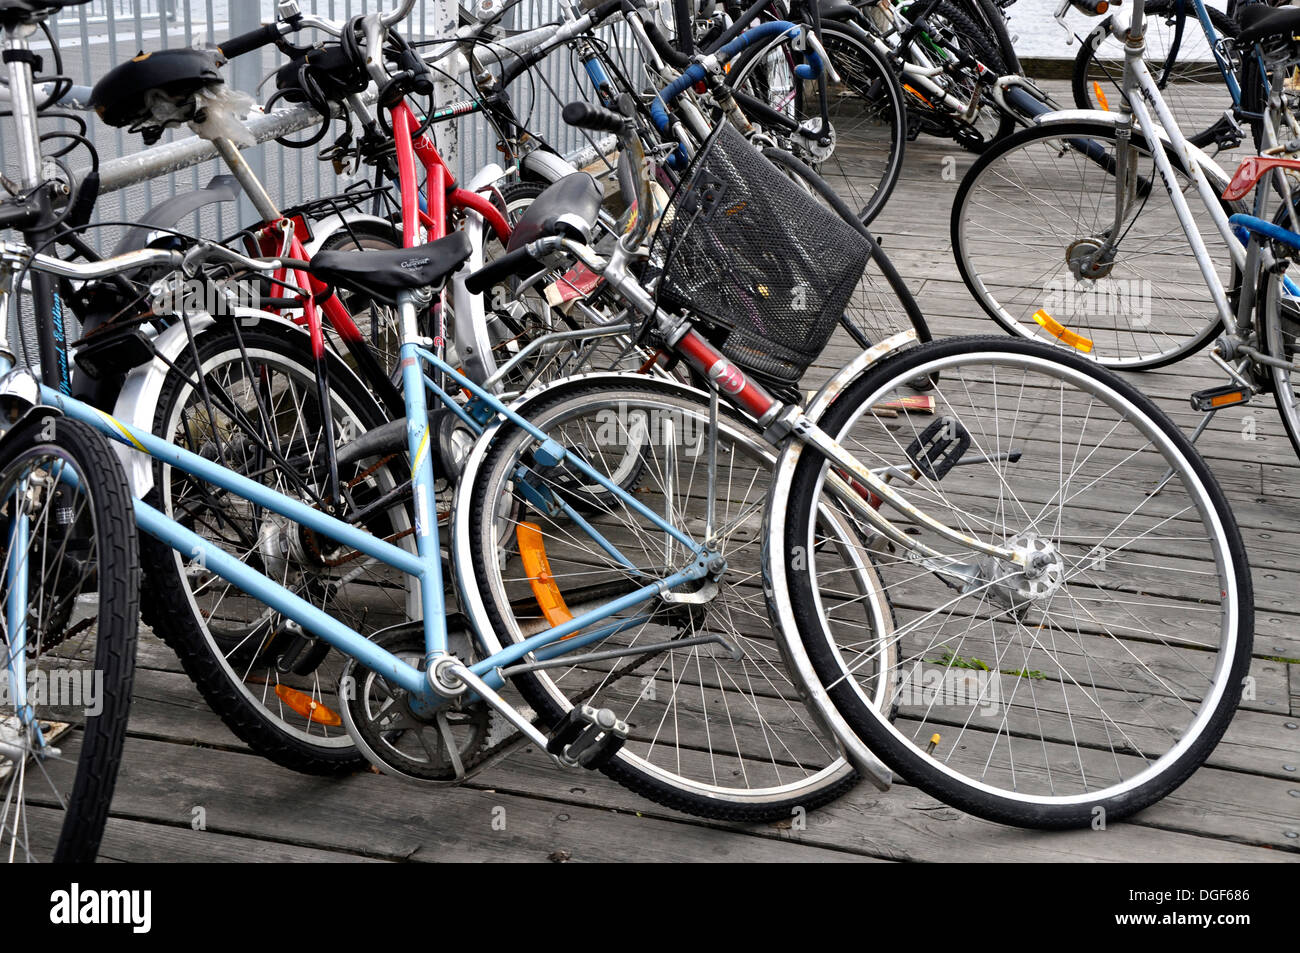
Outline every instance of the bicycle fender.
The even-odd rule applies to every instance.
[[[1120,114],[1097,110],[1067,109],[1045,113],[1035,119],[1035,125],[1046,125],[1086,120],[1118,126],[1124,122],[1124,118]],[[1216,188],[1217,192],[1221,195],[1230,181],[1230,175],[1200,148],[1188,143],[1189,155]],[[1161,127],[1159,136],[1163,144],[1170,145],[1170,140],[1166,132]]]
[[[127,231],[112,252],[113,257],[144,248],[155,238],[150,229],[173,228],[185,218],[207,206],[236,201],[241,194],[241,188],[234,175],[217,175],[203,188],[179,194],[159,203],[146,212],[137,225]]]
[[[352,211],[332,215],[310,223],[312,240],[304,245],[309,257],[315,255],[329,238],[340,232],[346,232],[349,226],[365,223],[393,231],[400,244],[400,232],[392,222],[379,216]]]
[[[537,149],[525,155],[521,163],[522,168],[548,183],[553,183],[579,170],[572,164],[559,155],[544,149]]]
[[[459,270],[452,275],[453,331],[457,354],[461,362],[463,374],[476,384],[483,384],[496,369],[487,324],[486,308],[481,294],[472,294],[466,287],[466,278],[482,267],[484,260],[484,217],[474,210],[466,208],[464,230],[469,238],[471,246],[470,257]],[[505,173],[499,165],[490,164],[479,171],[465,187],[467,191],[478,192],[493,186]]]
[[[153,342],[155,355],[152,360],[134,369],[128,374],[114,406],[113,416],[124,424],[145,432],[152,432],[156,413],[163,386],[170,368],[189,345],[190,336],[183,322],[167,327]],[[143,453],[114,440],[114,447],[123,466],[133,495],[142,499],[154,486],[152,459]],[[288,334],[309,335],[306,330],[286,319],[272,313],[254,308],[233,308],[231,319],[245,322],[268,323]],[[189,316],[189,326],[195,338],[218,322],[210,315],[202,313]]]
[[[0,378],[0,454],[14,435],[31,427],[52,416],[60,417],[64,414],[60,409],[40,403],[39,382],[36,374],[27,368],[15,368]]]

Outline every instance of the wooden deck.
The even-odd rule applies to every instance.
[[[450,861],[735,860],[752,861],[1076,861],[1300,861],[1300,660],[1300,570],[1290,562],[1300,551],[1300,467],[1270,404],[1223,414],[1199,444],[1232,500],[1249,549],[1257,598],[1253,700],[1246,701],[1209,763],[1177,792],[1132,820],[1105,830],[1047,834],[1014,830],[966,816],[901,783],[883,794],[867,786],[808,816],[805,830],[788,823],[743,827],[703,821],[662,809],[596,774],[560,771],[531,749],[459,788],[423,789],[372,773],[331,781],[296,775],[251,755],[207,709],[169,651],[152,634],[144,633],[130,735],[101,859],[115,861]],[[995,333],[957,276],[948,239],[948,203],[972,158],[948,143],[924,138],[909,145],[903,180],[876,227],[891,257],[913,288],[937,334]],[[1168,371],[1146,374],[1140,381],[1185,428],[1195,426],[1185,395],[1222,377],[1200,356]],[[1243,415],[1250,413],[1262,440],[1242,441]]]

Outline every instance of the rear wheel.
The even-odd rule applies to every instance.
[[[51,416],[28,423],[4,444],[0,457],[0,604],[4,609],[0,650],[7,662],[0,702],[0,857],[8,861],[90,862],[95,859],[108,814],[125,738],[135,664],[139,574],[137,543],[130,493],[117,456],[102,436],[74,420]]]
[[[182,353],[164,383],[155,414],[154,433],[312,507],[334,511],[373,534],[413,550],[412,522],[400,493],[392,503],[387,495],[400,490],[403,453],[388,459],[367,459],[339,467],[340,499],[330,499],[329,454],[314,362],[303,335],[291,329],[271,331],[218,327],[198,336],[195,348]],[[149,593],[147,619],[178,654],[205,699],[235,733],[259,753],[284,766],[309,773],[336,774],[360,769],[365,763],[343,727],[338,682],[345,659],[324,642],[310,638],[281,615],[223,580],[199,561],[153,540],[144,547]],[[419,615],[415,583],[403,574],[272,512],[160,462],[154,462],[155,487],[147,499],[163,513],[366,636]],[[333,432],[339,446],[385,421],[378,407],[338,358],[327,357]]]
[[[581,629],[577,638],[604,634],[569,656],[555,654],[562,641],[523,660],[561,664],[518,674],[512,681],[545,724],[554,725],[577,704],[608,707],[631,724],[632,736],[604,773],[659,803],[703,816],[752,821],[788,818],[796,807],[811,809],[848,790],[855,776],[802,700],[784,665],[781,646],[770,626],[762,583],[763,524],[773,453],[754,427],[724,411],[720,417],[714,530],[726,571],[663,596],[654,596]],[[630,505],[607,494],[600,504],[575,511],[543,505],[542,500],[564,501],[571,479],[564,466],[545,468],[536,462],[537,439],[505,423],[489,442],[478,445],[467,472],[470,488],[458,505],[457,551],[474,570],[470,611],[477,630],[511,645],[626,595],[691,563],[687,549]],[[620,468],[632,446],[644,461],[632,497],[692,538],[702,538],[708,482],[708,406],[700,395],[674,385],[607,380],[558,385],[526,405],[531,424],[600,471]],[[871,565],[857,562],[842,566],[845,584],[862,587],[865,602],[883,616],[888,611],[875,601]],[[841,522],[831,532],[844,551],[855,550]],[[581,656],[613,648],[627,653],[603,658]]]

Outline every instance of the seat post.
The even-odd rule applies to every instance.
[[[282,216],[275,203],[236,145],[229,139],[222,137],[216,137],[212,141],[225,163],[239,182],[258,214],[266,222],[274,222],[280,220]]]
[[[434,483],[433,457],[427,407],[423,364],[417,351],[425,343],[419,334],[418,311],[432,299],[429,289],[401,290],[396,297],[402,334],[401,365],[406,411],[407,440],[411,463],[412,488],[415,507],[417,548],[423,567],[420,579],[420,597],[425,628],[426,652],[432,672],[434,659],[447,653],[447,633],[444,607],[442,603],[443,586]]]

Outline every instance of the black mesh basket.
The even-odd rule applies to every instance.
[[[795,385],[829,339],[862,277],[869,258],[869,245],[863,235],[785,175],[730,125],[723,125],[711,147],[677,191],[658,235],[665,271],[660,291],[660,303],[702,317],[720,333],[709,334],[727,356],[764,382],[784,390]]]

